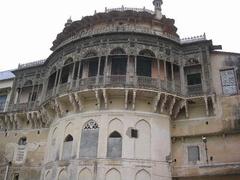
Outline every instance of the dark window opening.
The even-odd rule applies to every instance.
[[[144,76],[151,77],[152,75],[152,62],[150,58],[142,57],[138,57],[137,62],[137,76]]]
[[[4,110],[7,97],[6,95],[2,95],[4,96],[0,96],[0,111],[3,111]]]
[[[27,138],[25,137],[21,137],[18,142],[18,145],[26,145],[27,143]]]
[[[171,81],[173,80],[172,77],[171,63],[170,62],[166,62],[166,66],[167,78],[170,82]]]
[[[112,138],[121,138],[121,135],[116,131],[115,131],[111,133],[109,137]]]
[[[201,73],[197,73],[193,74],[188,74],[187,77],[187,81],[188,85],[200,85],[201,83]]]
[[[126,75],[127,65],[127,58],[123,56],[121,57],[113,57],[111,58],[112,62],[111,74],[114,75]]]
[[[134,138],[138,138],[138,130],[134,129],[131,129],[131,137]]]
[[[97,76],[98,68],[98,60],[90,60],[89,63],[89,68],[88,77],[92,77]]]
[[[17,173],[15,174],[14,175],[14,179],[12,180],[19,180],[19,174]]]
[[[56,72],[54,72],[49,78],[48,85],[47,89],[49,90],[53,89],[55,81],[56,76]]]
[[[107,157],[114,158],[120,158],[122,155],[122,136],[116,131],[115,131],[111,133],[108,139],[107,156]]]
[[[33,92],[31,97],[31,101],[36,101],[37,97],[37,92]]]
[[[64,83],[66,83],[68,82],[69,74],[69,66],[65,66],[62,70],[61,81],[62,85]]]
[[[69,136],[68,134],[64,141],[65,142],[69,142],[73,141],[73,137],[69,134]]]

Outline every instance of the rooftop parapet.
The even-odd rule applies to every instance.
[[[42,59],[44,60],[40,60],[28,63],[23,64],[19,64],[18,66],[18,70],[21,69],[23,69],[36,66],[43,65],[46,60],[47,59]]]
[[[207,40],[205,32],[203,35],[190,37],[184,38],[183,38],[180,40],[181,44],[193,43],[194,42],[203,41]]]
[[[146,7],[140,8],[135,8],[127,7],[121,6],[123,7],[115,8],[107,8],[106,6],[105,11],[105,13],[108,13],[114,11],[121,11],[119,12],[129,11],[142,12],[146,12],[152,14],[154,14],[154,11],[144,8]]]

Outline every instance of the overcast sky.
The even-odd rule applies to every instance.
[[[17,68],[18,64],[21,64],[42,59],[46,59],[51,53],[50,48],[57,34],[61,32],[67,19],[71,16],[73,20],[78,20],[87,15],[93,15],[95,10],[102,13],[106,7],[119,7],[123,5],[127,7],[137,7],[141,8],[145,6],[148,9],[153,9],[152,0],[0,0],[0,59],[0,71]],[[239,6],[240,2],[239,0],[163,0],[163,12],[167,17],[175,19],[175,24],[178,29],[178,33],[181,38],[186,37],[200,35],[205,32],[208,39],[212,39],[215,45],[223,45],[223,51],[240,52],[240,22],[238,19],[240,16]]]

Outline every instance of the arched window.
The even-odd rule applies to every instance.
[[[50,73],[50,75],[48,79],[48,83],[47,90],[49,90],[53,89],[54,85],[55,85],[55,81],[57,77],[56,78],[57,72],[56,67],[53,67]]]
[[[107,157],[112,158],[120,158],[122,155],[122,136],[116,131],[115,131],[111,133],[108,139],[107,156]]]
[[[111,55],[110,57],[112,66],[111,64],[111,74],[114,75],[126,75],[127,67],[127,59],[126,52],[121,48],[117,48],[113,49],[110,53]]]
[[[81,138],[80,149],[80,157],[86,157],[93,158],[97,157],[98,142],[99,130],[98,124],[93,120],[89,120],[84,126],[82,130]]]
[[[151,51],[147,49],[143,50],[139,52],[139,56],[137,58],[137,76],[144,76],[151,77],[152,75],[152,61],[155,56],[155,54]]]
[[[70,134],[66,136],[63,143],[63,154],[62,158],[63,160],[67,160],[71,159],[72,147],[73,143],[73,139],[72,134],[71,136]]]
[[[84,58],[97,57],[97,53],[95,51],[91,50],[92,51],[88,51],[84,56]]]
[[[27,138],[25,137],[21,137],[18,142],[18,145],[26,145],[27,143]]]
[[[73,60],[74,59],[70,58],[66,60],[64,64],[64,67],[62,69],[61,79],[60,79],[62,84],[65,83],[69,82],[71,78],[71,76],[73,72]]]
[[[148,159],[150,158],[151,146],[151,130],[150,125],[144,120],[142,120],[137,123],[135,128],[138,130],[138,137],[139,138],[135,139],[135,157],[138,159]]]

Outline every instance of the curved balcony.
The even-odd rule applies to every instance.
[[[46,92],[45,101],[54,96],[64,94],[70,91],[81,91],[100,88],[133,88],[150,90],[166,92],[177,95],[182,96],[183,96],[179,82],[171,81],[163,81],[156,78],[149,77],[143,76],[135,76],[137,77],[122,75],[112,75],[110,76],[102,76],[90,77],[82,79],[79,79],[74,81],[61,84],[56,89],[51,89]]]
[[[13,104],[9,104],[8,107],[8,111],[10,112],[25,111],[23,112],[28,111],[32,111],[36,110],[39,106],[39,101],[34,101],[25,103]]]

